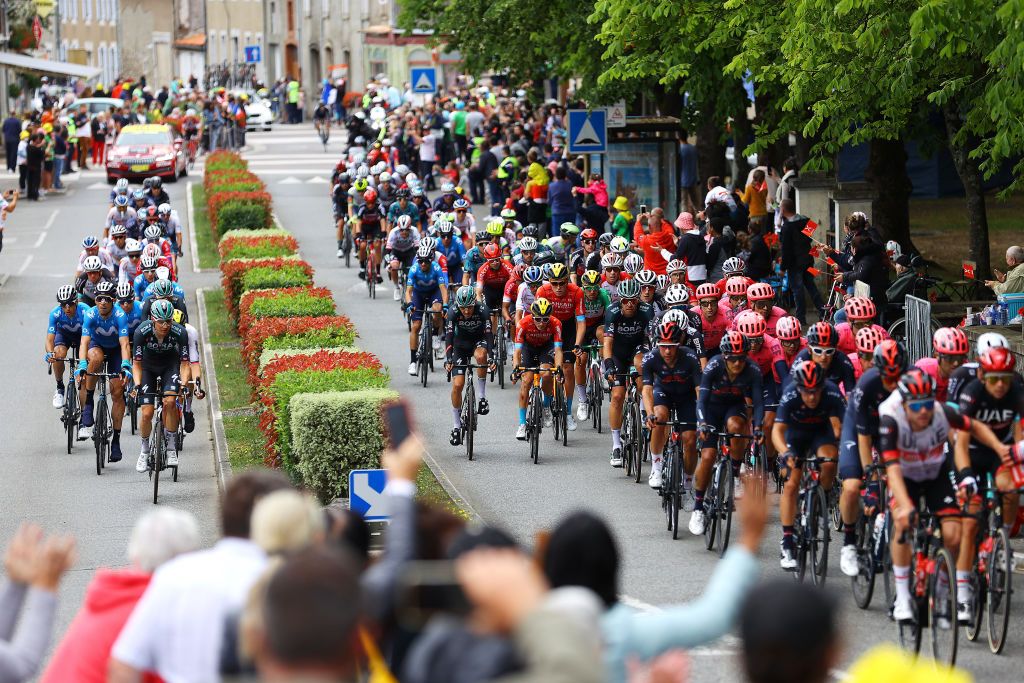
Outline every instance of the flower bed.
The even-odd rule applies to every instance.
[[[295,355],[310,355],[311,352],[307,349],[265,349],[261,353],[258,360],[258,373],[261,377],[268,364],[279,358],[283,358]],[[346,347],[328,347],[319,349],[317,352],[327,352],[336,353],[341,352],[356,353],[360,352],[360,348],[353,346]]]
[[[235,192],[215,191],[207,194],[207,205],[210,222],[216,236],[220,237],[235,229],[254,229],[270,227],[272,222],[271,209],[271,195],[265,191]]]
[[[331,291],[325,288],[305,287],[248,290],[240,298],[238,332],[243,338],[251,324],[257,319],[273,317],[308,317],[329,316],[335,314],[335,307]]]
[[[298,244],[294,237],[283,231],[270,228],[263,230],[234,230],[223,237],[218,246],[218,250],[221,260],[227,260],[239,258],[275,258],[294,255],[298,253]],[[268,233],[264,235],[251,235],[259,232]]]
[[[321,317],[265,318],[254,321],[249,327],[245,336],[241,340],[241,349],[252,383],[256,385],[259,358],[264,349],[319,349],[329,347],[343,347],[352,345],[357,335],[352,324],[345,316],[319,316]]]
[[[300,268],[306,277],[299,281],[292,282],[289,286],[299,286],[312,283],[313,269],[309,264],[296,257],[291,257],[248,259],[243,258],[221,261],[222,285],[225,291],[225,303],[233,319],[237,320],[239,299],[244,291],[242,279],[247,272],[255,268],[276,269],[292,268],[296,267]]]
[[[235,169],[229,169],[204,174],[203,189],[208,194],[219,191],[265,191],[266,187],[262,180],[256,175],[248,171]]]
[[[247,162],[238,154],[234,152],[225,150],[213,152],[206,157],[204,164],[204,173],[230,169],[243,170],[247,170],[248,166]]]

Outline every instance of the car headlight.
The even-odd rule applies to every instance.
[[[120,156],[108,156],[107,158],[107,162],[113,164],[117,164],[121,163],[122,159]]]
[[[161,163],[167,163],[173,161],[175,157],[173,154],[167,154],[156,157],[156,162]]]

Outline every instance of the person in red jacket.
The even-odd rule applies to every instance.
[[[162,508],[143,515],[134,526],[128,545],[128,556],[131,566],[118,569],[99,568],[87,589],[83,606],[73,620],[40,679],[41,683],[105,683],[111,650],[123,627],[148,586],[153,573],[157,567],[178,555],[195,550],[200,546],[199,527],[192,514],[172,508]],[[159,677],[148,673],[143,679],[147,682],[160,681]]]
[[[637,217],[633,232],[633,241],[643,252],[645,269],[654,271],[658,275],[666,274],[667,265],[676,249],[676,242],[675,233],[672,225],[664,220],[663,210],[658,207],[654,207],[649,214],[642,214]]]

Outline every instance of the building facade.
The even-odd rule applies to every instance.
[[[98,84],[108,85],[114,81],[121,72],[121,52],[118,37],[118,17],[120,9],[120,0],[58,0],[55,15],[51,15],[50,27],[41,41],[49,58],[99,68],[101,72],[96,80]]]
[[[258,47],[261,55],[261,60],[253,65],[254,74],[259,81],[266,81],[267,75],[266,64],[267,60],[265,36],[265,5],[270,0],[205,0],[206,50],[206,64],[232,67],[246,63],[245,47]]]

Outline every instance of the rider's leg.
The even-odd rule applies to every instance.
[[[113,428],[115,435],[119,434],[122,424],[125,411],[124,386],[122,379],[111,379],[109,384],[112,401],[112,410],[111,415]]]
[[[65,367],[64,360],[67,356],[68,350],[66,346],[55,346],[53,353],[53,374],[58,388],[63,388],[64,384],[64,369]]]
[[[652,469],[658,471],[662,470],[663,460],[663,452],[668,439],[669,427],[662,425],[652,427],[650,438],[650,448],[652,463]],[[657,404],[654,408],[654,413],[655,419],[659,422],[666,422],[669,418],[669,411],[667,406]]]
[[[822,487],[826,492],[830,491],[834,482],[836,473],[837,465],[835,461],[838,455],[838,450],[835,444],[826,444],[819,447],[817,451],[817,457],[820,459],[832,459],[834,462],[826,462],[821,464],[821,483]]]
[[[486,399],[487,371],[486,367],[481,367],[476,370],[476,392],[479,400]],[[474,360],[477,365],[487,366],[487,349],[482,346],[475,349],[474,354]]]
[[[452,378],[451,401],[452,407],[453,427],[458,430],[461,426],[462,393],[466,379],[466,374],[454,374]]]
[[[526,417],[528,402],[528,397],[530,389],[532,385],[533,377],[534,372],[525,372],[520,380],[519,401],[519,424],[522,425],[526,423]]]
[[[742,438],[735,437],[730,439],[730,456],[732,460],[733,476],[739,476],[744,454],[746,453],[749,440]],[[726,425],[727,432],[735,434],[748,434],[748,424],[746,419],[735,415],[728,418]]]
[[[623,417],[623,405],[627,389],[623,386],[613,386],[611,389],[611,397],[609,407],[609,425],[611,429],[613,448],[621,448],[621,438],[620,433]]]
[[[576,351],[576,360],[574,368],[575,390],[575,395],[577,402],[581,404],[586,401],[586,370],[589,360],[588,354],[583,353],[580,349]]]
[[[797,466],[792,466],[789,476],[784,485],[779,504],[780,520],[783,531],[783,544],[792,548],[797,501],[801,477],[801,468]]]
[[[413,320],[409,337],[410,358],[412,363],[417,362],[417,342],[422,324],[422,320]]]

